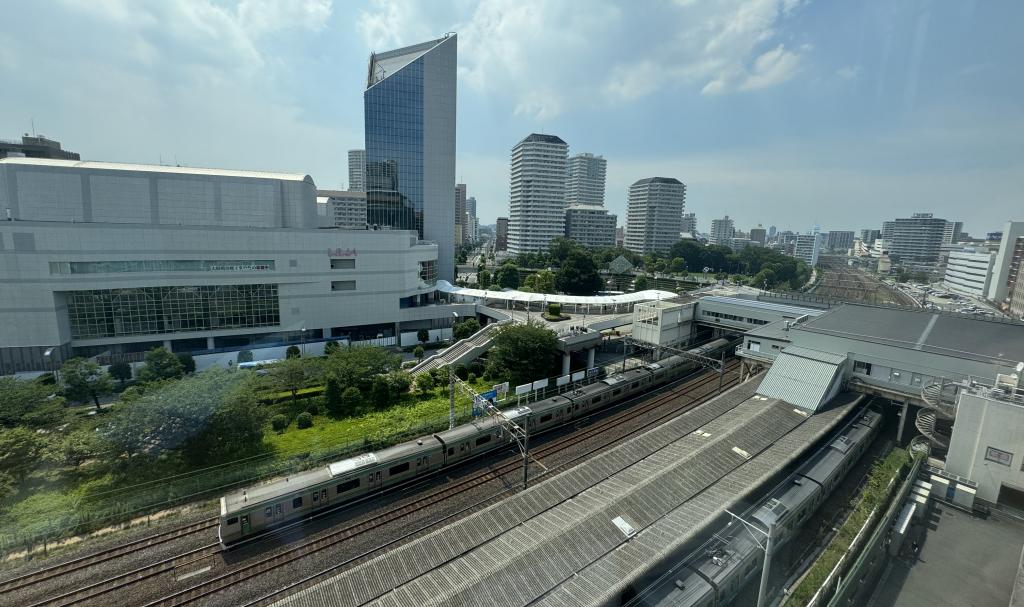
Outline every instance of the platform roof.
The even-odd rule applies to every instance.
[[[970,316],[904,308],[893,308],[855,304],[846,304],[828,311],[797,326],[797,330],[817,333],[943,355],[987,361],[996,360],[1012,363],[1024,361],[1024,323],[1009,321],[974,318]]]
[[[788,402],[813,412],[823,406],[834,385],[840,372],[840,368],[847,356],[792,346],[788,346],[781,351],[762,380],[758,390],[759,394],[774,398],[783,398]]]
[[[304,181],[312,183],[312,179],[308,174],[261,171],[257,171],[159,165],[137,164],[110,162],[14,157],[0,159],[0,166],[6,165],[25,165],[62,167],[74,169],[122,171],[213,176],[268,179],[273,179],[285,181]]]
[[[446,293],[482,299],[523,302],[542,302],[566,304],[577,304],[608,305],[652,301],[679,298],[678,294],[669,291],[655,290],[647,290],[631,293],[617,295],[595,296],[579,296],[536,293],[513,290],[487,290],[455,286],[444,280],[438,280],[436,284],[437,290]]]

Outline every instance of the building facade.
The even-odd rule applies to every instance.
[[[817,264],[820,250],[823,240],[822,236],[819,232],[818,234],[800,234],[796,236],[794,251],[794,257],[803,260],[809,267],[813,267]]]
[[[709,244],[714,245],[727,246],[731,246],[731,241],[735,236],[735,231],[734,222],[727,214],[724,218],[712,220],[711,227],[709,234]]]
[[[395,335],[402,322],[420,318],[410,310],[431,302],[437,275],[437,245],[422,243],[415,232],[399,230],[346,230],[318,227],[316,187],[308,175],[141,165],[12,158],[0,160],[0,207],[12,209],[12,221],[0,222],[0,283],[18,287],[0,289],[0,374],[47,369],[72,356],[132,357],[159,345],[176,352],[200,353],[333,338],[356,340]]]
[[[455,234],[456,216],[453,194],[455,182],[457,35],[451,34],[443,38],[387,52],[372,54],[369,61],[366,89],[364,93],[366,160],[367,220],[371,226],[384,226],[404,230],[415,230],[421,238],[437,243],[439,250],[439,278],[454,281]]]
[[[845,252],[853,247],[854,231],[829,231],[827,235],[826,248],[831,251],[840,251]]]
[[[766,230],[760,225],[756,228],[751,229],[749,235],[749,239],[758,243],[762,246],[766,245],[767,234]]]
[[[466,229],[467,225],[466,218],[466,197],[467,191],[466,184],[455,184],[455,246],[461,246],[467,238]]]
[[[862,229],[861,232],[861,239],[866,247],[871,248],[876,239],[881,238],[881,230],[869,229]]]
[[[564,235],[568,144],[560,138],[553,135],[531,134],[513,147],[511,158],[510,209],[508,231],[508,251],[513,254],[546,251],[552,240]]]
[[[568,161],[568,172],[566,190],[566,206],[579,205],[604,205],[607,162],[602,156],[596,156],[590,153],[582,153],[570,157]]]
[[[348,151],[348,176],[349,182],[348,189],[352,191],[366,192],[366,151],[362,149],[354,149]]]
[[[0,159],[10,157],[42,158],[47,159],[70,160],[80,160],[80,154],[63,150],[59,141],[49,139],[42,135],[36,136],[30,136],[26,133],[20,141],[6,140],[0,140]]]
[[[946,289],[962,294],[982,298],[987,295],[995,254],[983,247],[964,247],[959,250],[954,250],[949,252],[943,276],[943,284]]]
[[[676,178],[654,177],[639,180],[630,186],[628,198],[627,217],[624,245],[627,249],[640,254],[659,252],[667,252],[673,244],[679,240],[685,206],[686,185]]]
[[[1002,232],[997,253],[994,261],[993,274],[988,291],[987,298],[1004,309],[1009,306],[1012,294],[1017,284],[1024,281],[1020,280],[1022,265],[1024,261],[1024,222],[1015,222],[1011,221],[1006,223]]]
[[[358,229],[366,229],[366,192],[356,191],[319,190],[317,194],[318,213],[328,219],[328,225],[351,230]]]
[[[617,216],[608,213],[607,209],[600,205],[590,205],[579,204],[571,205],[566,209],[565,224],[565,236],[574,240],[583,246],[596,248],[615,246],[615,232],[617,220]]]
[[[477,206],[475,197],[467,197],[465,204],[464,223],[467,227],[468,239],[468,243],[474,243],[478,241],[480,237],[479,232],[479,222],[476,210]]]
[[[499,217],[496,219],[495,242],[495,251],[508,251],[508,233],[509,219],[504,217]]]
[[[697,218],[695,213],[691,212],[689,213],[684,213],[682,217],[681,228],[681,233],[689,234],[691,238],[696,238],[698,233]]]
[[[932,273],[937,272],[940,260],[940,249],[947,236],[947,220],[936,218],[930,213],[914,213],[911,218],[898,218],[891,222],[884,222],[882,238],[889,243],[889,251],[895,262],[908,271]],[[891,237],[887,237],[887,232],[891,232]]]

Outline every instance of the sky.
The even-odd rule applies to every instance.
[[[321,189],[347,186],[347,149],[363,147],[363,93],[368,54],[458,32],[457,178],[476,197],[482,225],[508,213],[510,148],[531,132],[557,134],[570,144],[570,153],[597,153],[609,160],[605,205],[625,223],[627,186],[650,176],[676,177],[688,185],[686,210],[696,213],[701,231],[727,213],[742,231],[760,224],[798,231],[879,228],[883,220],[922,211],[962,222],[973,235],[998,230],[1006,220],[1024,220],[1024,36],[1024,3],[1011,0],[864,0],[858,3],[805,0],[586,0],[431,0],[351,1],[311,0],[173,1],[123,0],[0,1],[0,80],[3,84],[0,138],[13,139],[33,129],[94,160],[309,173]]]

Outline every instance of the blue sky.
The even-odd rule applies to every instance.
[[[569,143],[571,152],[601,153],[609,160],[606,205],[625,222],[625,190],[632,181],[649,176],[673,176],[689,184],[687,209],[697,213],[701,230],[727,212],[743,230],[761,223],[801,231],[819,223],[824,230],[879,227],[882,220],[923,210],[961,221],[975,235],[999,228],[1007,219],[1024,220],[1024,76],[1019,63],[1024,54],[1024,3],[1008,1],[885,1],[841,2],[773,0],[586,2],[517,0],[349,2],[314,0],[189,1],[77,0],[31,2],[1,1],[5,24],[0,29],[0,82],[4,83],[0,137],[13,138],[34,127],[90,159],[307,172],[325,189],[347,182],[346,149],[362,146],[362,91],[368,54],[454,32],[459,34],[457,178],[466,182],[485,224],[507,213],[510,147],[530,132],[556,133]]]

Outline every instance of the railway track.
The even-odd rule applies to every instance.
[[[822,275],[813,289],[813,293],[841,300],[867,303],[918,306],[917,302],[910,296],[881,282],[861,270],[847,266],[843,261],[822,261],[819,265],[819,271]]]
[[[153,605],[182,605],[222,591],[252,577],[397,521],[422,508],[439,503],[522,468],[521,461],[512,461],[468,477],[406,504],[388,510],[370,520],[338,529],[222,574],[148,604]],[[58,595],[39,600],[25,607],[73,606],[90,603],[107,604],[115,602],[113,594],[163,575],[178,575],[179,580],[189,576],[188,570],[199,571],[204,562],[222,551],[218,542],[211,542],[200,547],[99,580]],[[669,392],[649,399],[639,406],[627,408],[579,431],[548,443],[531,451],[531,459],[535,462],[602,433],[619,424],[626,418],[645,414],[674,399],[687,401],[657,418],[651,425],[708,399],[717,387],[718,374],[711,374],[686,381]],[[216,527],[218,520],[213,518],[89,555],[8,580],[0,584],[0,592],[19,590],[108,561],[138,553],[185,536]],[[726,387],[738,383],[735,371],[739,363],[733,362],[726,366]],[[646,427],[617,438],[572,460],[574,462],[628,436],[647,429]],[[372,549],[371,553],[380,552],[386,545]],[[502,492],[486,500],[492,500],[506,493]],[[688,392],[705,390],[694,396]],[[435,526],[448,518],[430,524]],[[327,515],[337,511],[321,513]]]
[[[653,426],[700,404],[711,398],[717,391],[718,375],[710,375],[684,387],[654,398],[639,408],[632,408],[587,428],[582,432],[571,434],[532,452],[534,461],[564,450],[620,424],[625,417],[632,417],[652,411],[672,400],[682,397],[688,401],[665,412],[642,427],[592,448],[566,462],[545,471],[541,476],[546,476],[566,468],[629,437],[648,430]],[[503,491],[459,510],[391,541],[355,556],[246,604],[247,607],[267,604],[289,593],[295,592],[343,569],[367,560],[380,552],[503,498],[516,488]],[[284,553],[265,559],[249,568],[226,574],[192,588],[180,591],[162,599],[147,604],[146,607],[168,607],[192,604],[255,576],[289,563],[294,559],[282,560]],[[453,490],[447,489],[437,493],[446,499],[492,479],[521,469],[520,461],[511,461],[481,475],[487,479]],[[723,389],[739,383],[737,370],[739,363],[729,365]],[[432,495],[402,507],[418,509],[429,504],[422,503]],[[688,393],[701,388],[708,388],[696,396]]]

